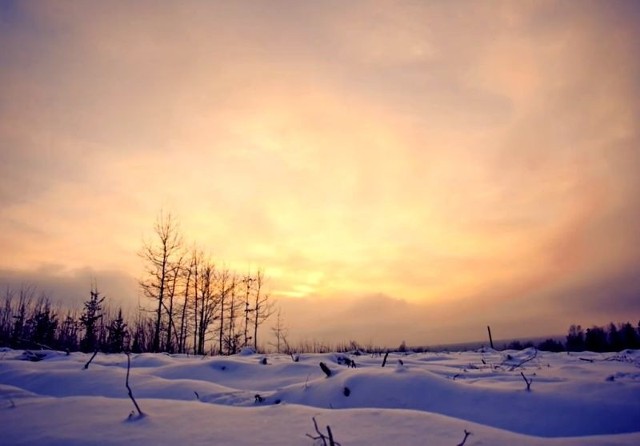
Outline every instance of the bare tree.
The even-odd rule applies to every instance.
[[[199,329],[199,300],[198,295],[200,284],[200,274],[203,260],[203,255],[201,251],[196,248],[193,248],[190,266],[192,271],[191,274],[193,284],[192,287],[192,294],[189,295],[191,302],[189,308],[193,317],[192,321],[193,339],[193,350],[194,354],[197,354],[198,337]]]
[[[282,353],[282,347],[287,345],[287,341],[288,329],[285,327],[280,307],[279,306],[276,315],[276,323],[271,329],[276,339],[276,347],[277,353]]]
[[[189,305],[189,301],[192,284],[192,278],[194,274],[194,266],[197,259],[197,255],[195,249],[194,249],[191,255],[188,266],[182,268],[183,288],[183,299],[180,318],[180,329],[178,339],[178,350],[181,354],[186,352],[186,344],[189,322],[187,316],[187,312]]]
[[[215,319],[218,308],[220,295],[217,291],[217,280],[215,266],[209,259],[202,264],[200,281],[199,282],[198,293],[196,297],[199,301],[198,310],[198,327],[197,354],[205,354],[205,345],[211,324]]]
[[[176,346],[178,342],[177,337],[177,330],[175,326],[174,315],[174,303],[178,284],[183,266],[183,256],[180,256],[171,266],[168,277],[168,281],[167,298],[168,304],[163,303],[163,307],[165,308],[168,317],[166,341],[165,346],[165,351],[172,353],[174,352],[174,340],[172,339],[172,335],[176,337]]]
[[[229,355],[237,353],[239,347],[241,335],[237,330],[237,320],[239,312],[243,303],[236,292],[238,282],[235,275],[231,277],[230,296],[228,296],[228,305],[226,305],[226,317],[227,323],[223,343],[225,349],[225,353]]]
[[[245,286],[244,307],[244,319],[243,324],[244,330],[243,343],[243,347],[246,347],[251,339],[248,334],[249,330],[250,320],[250,315],[254,310],[250,306],[250,295],[253,283],[255,279],[248,273],[242,280]]]
[[[219,301],[220,305],[219,314],[219,320],[218,341],[219,343],[218,350],[220,354],[223,352],[225,331],[225,322],[227,317],[225,313],[226,305],[228,305],[228,301],[232,291],[232,287],[235,287],[235,280],[232,278],[228,269],[223,268],[220,273],[219,279],[220,281],[220,297]]]
[[[4,304],[0,310],[0,345],[10,345],[11,335],[13,324],[13,302],[14,292],[7,286],[4,296]]]
[[[270,298],[269,294],[264,293],[262,289],[264,284],[264,274],[262,270],[258,270],[253,282],[254,284],[253,309],[253,327],[254,333],[253,337],[255,350],[258,351],[258,327],[267,320],[274,312],[273,304]]]
[[[158,302],[155,312],[155,329],[152,347],[152,351],[157,352],[161,349],[160,341],[163,318],[163,311],[166,307],[166,300],[171,292],[172,277],[177,271],[176,266],[182,247],[182,238],[177,224],[172,215],[161,212],[154,225],[155,243],[145,242],[139,256],[145,261],[146,277],[140,281],[140,285],[146,297]]]
[[[35,288],[31,286],[22,286],[19,291],[18,296],[18,305],[14,315],[13,314],[14,322],[11,335],[11,344],[14,349],[18,346],[26,336],[28,327],[27,328],[28,313],[33,301],[35,292]]]

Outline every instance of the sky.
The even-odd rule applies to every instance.
[[[270,295],[280,303],[292,338],[338,341],[357,338],[360,342],[430,344],[482,339],[489,324],[498,338],[563,334],[571,323],[588,325],[640,319],[640,57],[640,7],[635,1],[349,1],[298,2],[146,1],[0,1],[0,285],[34,284],[59,300],[82,302],[94,278],[104,295],[135,306],[142,298],[137,283],[144,269],[138,253],[161,210],[175,216],[186,239],[200,246],[219,263],[240,271],[264,268]]]

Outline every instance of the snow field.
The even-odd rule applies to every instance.
[[[131,355],[130,386],[146,417],[139,419],[127,417],[134,408],[124,386],[127,362],[125,354],[98,354],[86,371],[84,367],[90,354],[47,352],[44,360],[33,362],[24,360],[24,351],[0,349],[0,444],[131,444],[314,445],[305,434],[314,432],[311,418],[315,416],[321,428],[329,425],[341,445],[457,445],[462,441],[465,429],[473,432],[464,445],[640,445],[640,351],[626,351],[618,354],[574,353],[548,353],[531,350],[498,352],[491,350],[444,353],[390,354],[385,367],[381,367],[382,357],[350,354],[303,354],[296,363],[287,355],[238,355],[230,357],[197,357],[182,355],[149,354]],[[333,373],[327,378],[318,365],[323,361]],[[345,356],[356,361],[356,369],[343,365]],[[528,392],[521,373],[533,381]]]

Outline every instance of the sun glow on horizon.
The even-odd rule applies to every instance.
[[[392,8],[376,1],[336,5],[282,0],[268,5],[216,2],[178,4],[141,2],[124,9],[105,4],[11,3],[0,18],[0,37],[4,50],[0,57],[0,200],[0,270],[30,272],[49,270],[55,277],[90,268],[139,275],[138,250],[160,208],[174,213],[187,240],[207,252],[219,264],[241,272],[249,268],[265,268],[274,296],[340,301],[341,296],[385,296],[418,305],[460,305],[486,301],[492,310],[507,301],[531,311],[538,305],[552,318],[555,302],[570,314],[569,294],[593,289],[593,308],[598,308],[606,283],[624,283],[625,290],[636,290],[631,276],[637,262],[638,174],[639,61],[628,56],[638,51],[637,6],[620,0],[606,7],[595,1],[579,6],[562,2],[522,3],[402,3]]]

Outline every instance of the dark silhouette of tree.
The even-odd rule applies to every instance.
[[[607,350],[612,351],[619,351],[624,349],[624,343],[620,332],[616,326],[612,321],[608,326],[608,330],[606,335],[607,339]]]
[[[544,341],[537,346],[538,350],[552,352],[559,352],[564,351],[564,347],[561,342],[553,340],[551,338]]]
[[[70,351],[76,351],[79,347],[79,343],[78,336],[80,325],[76,314],[69,310],[66,315],[63,321],[59,324],[57,338],[58,336],[58,344],[59,348]]]
[[[220,274],[220,295],[218,335],[218,352],[221,354],[224,348],[225,326],[226,321],[229,316],[225,311],[228,305],[229,297],[232,291],[232,287],[235,287],[235,280],[233,280],[228,269],[223,268]]]
[[[197,251],[195,248],[192,252],[191,257],[187,265],[184,266],[181,271],[182,285],[183,286],[182,293],[183,300],[180,312],[180,328],[177,338],[178,352],[183,353],[187,351],[186,346],[189,330],[189,320],[188,316],[189,304],[193,283],[192,279],[198,258]]]
[[[43,295],[37,302],[33,312],[33,316],[28,322],[31,328],[30,330],[31,334],[30,339],[33,343],[53,348],[55,347],[56,337],[56,331],[58,324],[57,316],[51,309],[50,299]]]
[[[585,348],[584,333],[580,325],[571,325],[568,333],[566,343],[566,347],[567,351],[584,351]]]
[[[108,351],[114,353],[119,353],[128,350],[127,346],[129,335],[127,325],[122,315],[122,309],[119,308],[117,316],[114,320],[112,320],[108,328]]]
[[[16,311],[14,311],[14,325],[12,331],[12,335],[11,346],[15,348],[20,346],[29,336],[27,323],[28,319],[28,312],[32,305],[35,288],[30,286],[22,286],[20,289],[18,299],[18,306]]]
[[[85,331],[84,336],[80,343],[80,349],[84,352],[91,352],[98,348],[98,336],[99,332],[98,327],[98,322],[102,317],[102,304],[105,299],[105,296],[101,297],[94,283],[90,292],[90,298],[84,302],[84,310],[80,318],[80,322]]]
[[[216,271],[213,263],[209,260],[204,262],[201,269],[197,298],[199,301],[197,318],[198,322],[197,344],[196,353],[202,355],[205,353],[205,344],[212,325],[215,319],[219,304],[219,296],[216,285]]]
[[[253,316],[253,331],[254,349],[258,352],[258,327],[261,325],[272,316],[274,312],[273,303],[271,302],[270,295],[263,292],[264,280],[264,273],[259,269],[254,279]]]
[[[276,315],[276,321],[275,325],[270,329],[274,335],[276,339],[275,345],[277,353],[281,353],[283,348],[286,347],[287,343],[288,330],[284,324],[284,321],[281,313],[281,309],[279,306]]]
[[[172,306],[175,280],[180,271],[179,263],[182,256],[182,239],[177,224],[170,214],[165,215],[161,212],[154,226],[154,231],[156,238],[155,243],[145,242],[139,256],[145,261],[146,277],[140,281],[140,286],[147,297],[157,302],[155,313],[155,326],[152,351],[157,352],[161,351],[161,336],[165,312],[168,312],[168,324],[172,325],[173,315],[168,310],[168,303]]]
[[[0,345],[10,345],[12,335],[13,323],[13,310],[12,305],[14,293],[8,286],[4,295],[4,304],[0,309]]]
[[[237,330],[238,326],[237,319],[242,307],[243,303],[236,292],[238,283],[235,275],[231,278],[230,295],[228,299],[229,303],[226,309],[226,327],[223,340],[224,354],[231,355],[236,353],[239,351],[242,334]]]
[[[623,348],[636,349],[640,348],[640,335],[636,331],[631,323],[627,322],[627,323],[621,325],[619,332],[622,342]]]
[[[250,307],[250,297],[252,285],[255,279],[249,274],[248,274],[243,278],[242,282],[245,286],[244,305],[243,337],[243,341],[242,346],[247,347],[251,338],[249,335],[249,329],[251,313],[255,310]]]
[[[607,341],[607,335],[604,329],[601,327],[594,326],[586,330],[585,339],[585,349],[589,351],[598,352],[602,352],[609,351],[609,347]]]

